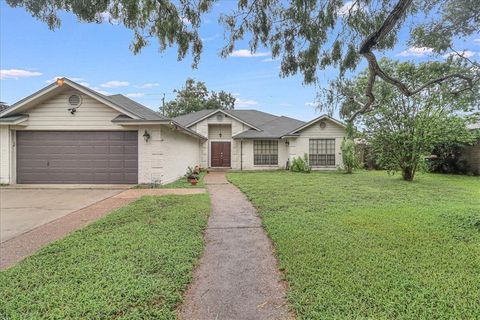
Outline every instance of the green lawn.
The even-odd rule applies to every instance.
[[[338,172],[308,174],[283,172],[228,173],[228,179],[241,188],[259,210],[265,227],[274,242],[280,265],[289,284],[288,297],[299,318],[304,319],[480,319],[480,177],[422,174],[412,183],[402,181],[398,175],[392,177],[383,172],[361,172],[349,175]]]
[[[202,235],[210,209],[208,194],[184,196],[145,197],[70,235],[48,246],[16,266],[0,273],[0,319],[174,319],[176,314],[175,309],[181,301],[183,292],[191,279],[191,272],[202,252],[204,244]]]

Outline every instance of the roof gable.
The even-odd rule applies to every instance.
[[[205,109],[192,113],[174,118],[175,121],[187,127],[190,127],[197,123],[214,115],[218,113],[221,113],[238,121],[258,131],[261,131],[258,127],[236,116],[231,110],[213,109]]]
[[[340,121],[333,118],[325,114],[324,114],[298,127],[291,131],[287,134],[285,134],[285,136],[292,135],[296,135],[301,131],[317,123],[322,120],[326,120],[330,121],[339,126],[346,129],[346,125]]]
[[[129,117],[133,119],[156,120],[168,120],[167,118],[144,106],[122,95],[117,95],[107,96],[99,93],[89,88],[79,84],[66,78],[62,78],[53,83],[17,102],[8,108],[0,112],[0,117],[5,117],[9,115],[17,115],[39,104],[68,89],[74,89]]]

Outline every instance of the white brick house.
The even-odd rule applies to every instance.
[[[65,77],[0,112],[0,183],[12,184],[20,183],[168,183],[183,175],[187,167],[199,164],[204,167],[222,167],[240,170],[283,169],[291,158],[308,154],[312,166],[317,169],[333,169],[341,165],[340,144],[345,135],[345,126],[340,122],[325,115],[306,123],[295,119],[277,116],[254,110],[204,110],[172,119],[167,118],[122,95],[106,96],[78,84]]]

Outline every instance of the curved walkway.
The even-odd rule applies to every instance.
[[[240,190],[227,181],[223,172],[212,172],[205,177],[207,188],[211,196],[212,210],[205,236],[207,242],[204,254],[194,274],[194,279],[185,296],[185,302],[180,311],[180,317],[185,320],[198,319],[263,319],[290,319],[294,317],[289,313],[285,298],[285,289],[272,252],[272,247],[269,239],[261,226],[261,222],[254,208]]]

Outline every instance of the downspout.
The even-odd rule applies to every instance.
[[[240,170],[243,171],[243,139],[241,139],[241,150],[240,150],[241,152],[240,157],[241,157],[240,162]]]

